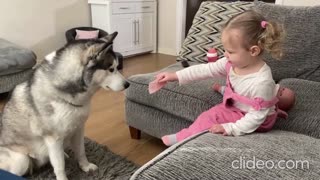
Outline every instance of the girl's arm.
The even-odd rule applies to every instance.
[[[222,58],[213,63],[202,64],[198,65],[191,66],[182,70],[176,72],[177,77],[180,85],[189,83],[190,82],[196,80],[201,80],[214,77],[225,77],[226,75],[226,71],[225,67],[227,62],[227,59],[226,58]]]

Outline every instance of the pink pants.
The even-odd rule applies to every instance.
[[[216,124],[233,123],[242,118],[245,114],[245,113],[240,111],[239,109],[232,107],[228,107],[221,103],[204,112],[200,114],[196,120],[195,119],[194,123],[187,128],[183,129],[177,133],[176,132],[177,140],[180,141],[190,136],[201,132],[207,130],[211,128],[213,124]],[[275,122],[277,114],[272,115],[268,116],[264,123],[255,131],[260,132],[265,132],[271,130]]]

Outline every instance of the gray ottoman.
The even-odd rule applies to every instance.
[[[186,180],[219,179],[223,180],[236,179],[257,179],[261,180],[278,179],[320,179],[320,141],[312,137],[291,132],[287,132],[278,130],[275,130],[268,133],[257,133],[244,136],[236,137],[225,136],[213,134],[207,132],[196,135],[182,142],[167,149],[135,172],[130,180]]]
[[[0,93],[2,93],[7,92],[11,90],[18,84],[23,82],[28,79],[33,72],[32,68],[36,63],[36,56],[32,51],[14,44],[6,40],[0,38]]]

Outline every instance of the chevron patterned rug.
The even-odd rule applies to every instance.
[[[98,166],[98,170],[94,172],[88,173],[84,173],[79,167],[77,163],[72,156],[72,154],[70,151],[66,153],[71,157],[66,159],[66,173],[69,180],[124,180],[129,179],[132,174],[138,169],[138,166],[122,157],[113,153],[104,146],[97,143],[86,138],[85,140],[86,153],[89,161],[97,165]],[[39,180],[55,180],[56,178],[53,172],[53,170],[50,164],[38,170],[31,175],[25,177],[26,179]]]
[[[250,9],[253,7],[253,2],[243,2],[239,1],[235,2],[224,2],[208,1],[206,2],[202,2],[199,9],[196,14],[191,27],[181,49],[179,55],[178,60],[185,60],[197,62],[207,62],[206,54],[210,48],[216,48],[220,57],[223,56],[223,48],[221,42],[221,31],[226,22],[233,16],[240,13]]]

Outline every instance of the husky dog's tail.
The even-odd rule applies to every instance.
[[[190,66],[187,60],[182,60],[181,63],[181,65],[185,68]]]

